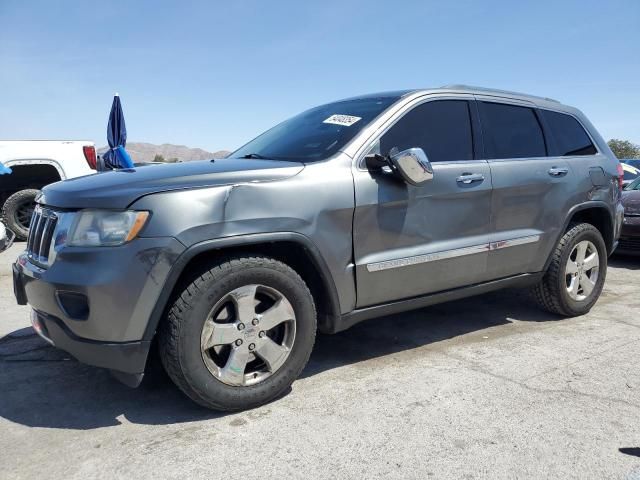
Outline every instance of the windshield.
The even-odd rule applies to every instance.
[[[359,132],[386,109],[400,98],[400,96],[383,96],[381,97],[370,97],[346,100],[315,107],[279,124],[248,143],[230,155],[231,158],[263,158],[283,160],[312,161],[326,159],[341,149]]]

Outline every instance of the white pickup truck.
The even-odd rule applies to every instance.
[[[88,141],[0,141],[0,163],[12,169],[12,174],[0,176],[0,204],[3,219],[8,228],[16,234],[17,239],[26,239],[30,220],[35,204],[35,198],[41,188],[53,182],[95,173],[97,160],[94,142]]]

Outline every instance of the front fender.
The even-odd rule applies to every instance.
[[[265,233],[242,235],[204,241],[193,245],[185,250],[174,263],[165,281],[162,292],[150,317],[143,339],[151,340],[155,334],[159,323],[170,299],[171,294],[189,262],[198,255],[205,252],[255,245],[283,242],[294,242],[303,246],[309,253],[314,265],[321,277],[330,303],[325,306],[331,318],[336,319],[340,317],[340,310],[339,299],[334,280],[326,263],[319,250],[307,236],[294,232],[272,232]]]

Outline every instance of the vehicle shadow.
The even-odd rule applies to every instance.
[[[624,454],[627,455],[638,457],[640,457],[640,448],[636,447],[622,447],[624,448],[619,448],[619,452]]]
[[[25,328],[0,339],[0,416],[16,423],[37,427],[85,430],[121,424],[121,416],[129,422],[143,424],[172,424],[218,417],[222,414],[210,411],[195,404],[174,387],[168,378],[154,370],[152,377],[137,389],[130,389],[116,380],[105,370],[81,364],[64,352],[53,347],[32,332],[31,328]]]
[[[334,368],[425,346],[510,323],[512,318],[524,321],[538,322],[559,320],[561,318],[538,309],[524,291],[515,289],[491,293],[480,296],[441,304],[417,310],[366,321],[336,335],[319,335],[309,363],[301,377],[306,377]]]
[[[608,265],[612,267],[619,268],[625,268],[631,270],[640,270],[640,255],[636,255],[620,254],[615,253],[608,259]]]
[[[213,412],[196,405],[176,388],[165,375],[155,370],[138,389],[131,389],[119,383],[104,370],[80,364],[63,352],[52,347],[31,332],[30,327],[13,332],[0,340],[0,416],[12,422],[35,427],[73,429],[83,430],[118,425],[123,418],[132,423],[155,425],[171,424],[223,417],[224,413]],[[503,291],[365,322],[337,335],[318,335],[314,351],[302,377],[310,377],[335,368],[416,348],[510,323],[512,318],[527,321],[550,321],[559,319],[534,308],[520,291]]]

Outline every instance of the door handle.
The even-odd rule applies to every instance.
[[[465,173],[457,177],[456,181],[459,183],[467,184],[467,185],[472,183],[475,182],[482,182],[485,178],[483,174],[477,174]]]
[[[548,170],[548,174],[554,177],[561,177],[567,174],[569,169],[565,168],[563,168],[553,167]]]

